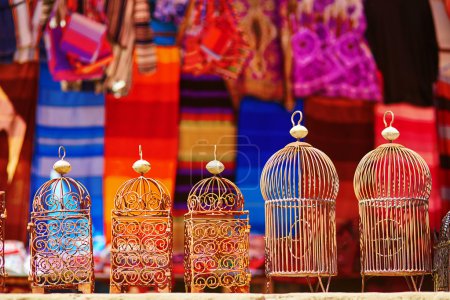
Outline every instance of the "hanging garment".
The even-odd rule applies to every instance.
[[[143,157],[151,163],[151,169],[148,174],[162,182],[166,186],[173,198],[174,185],[176,170],[178,142],[178,125],[179,83],[180,65],[178,47],[157,47],[157,68],[155,73],[149,74],[141,74],[134,63],[133,68],[133,81],[128,95],[118,100],[111,95],[106,95],[105,147],[104,196],[105,235],[110,241],[111,223],[110,213],[113,207],[115,194],[119,186],[125,181],[136,176],[130,165],[135,161],[138,154],[138,146],[142,144]]]
[[[440,175],[439,179],[441,184],[439,193],[441,197],[440,216],[442,218],[445,212],[450,210],[450,64],[449,64],[441,68],[439,79],[436,85],[436,118],[438,133],[438,147],[439,151]],[[433,179],[433,190],[435,184]]]
[[[234,176],[236,153],[236,127],[234,121],[234,113],[230,96],[222,79],[218,76],[206,75],[198,76],[182,73],[180,85],[180,112],[179,135],[178,162],[174,204],[176,209],[182,212],[187,212],[186,200],[193,184],[204,178],[208,173],[205,168],[206,164],[213,159],[214,145],[217,145],[217,158],[226,166],[221,175],[233,181]]]
[[[233,2],[233,6],[239,22],[239,26],[246,36],[252,53],[252,56],[238,81],[232,84],[231,88],[236,90],[237,96],[239,98],[245,95],[251,95],[263,99],[281,101],[284,95],[283,76],[283,61],[279,27],[278,0],[238,0]]]
[[[206,74],[217,75],[229,79],[236,79],[242,71],[250,53],[243,34],[236,24],[237,21],[231,5],[228,1],[224,0],[210,1],[200,0],[196,0],[192,2],[182,30],[182,45],[183,63],[182,68],[183,72],[198,75]]]
[[[14,4],[12,0],[0,0],[0,56],[0,63],[11,63],[13,60],[14,54],[16,50],[16,36],[13,10],[14,12]]]
[[[340,98],[331,98],[319,96],[306,98],[304,106],[304,114],[307,118],[306,126],[311,133],[307,136],[306,141],[329,156],[336,168],[339,178],[339,190],[336,209],[336,227],[338,254],[339,276],[354,277],[359,275],[359,234],[358,203],[354,193],[353,182],[354,173],[359,162],[365,154],[374,149],[374,103],[363,100]]]
[[[25,242],[27,238],[27,224],[29,208],[30,190],[30,178],[33,143],[35,131],[35,119],[38,76],[38,63],[26,63],[22,64],[14,63],[0,66],[0,86],[3,91],[0,95],[0,190],[6,191],[8,215],[12,216],[6,223],[6,239],[19,240]]]
[[[252,234],[264,234],[264,201],[259,186],[260,178],[263,167],[269,158],[277,151],[293,140],[288,131],[293,127],[290,121],[291,112],[287,111],[281,104],[274,102],[262,101],[253,97],[247,96],[242,99],[239,112],[237,148],[236,167],[236,178],[235,182],[240,188],[244,196],[246,209],[248,209],[251,216],[257,216],[250,218],[250,223],[252,227]],[[296,103],[295,109],[302,110],[303,105],[303,101],[299,100]],[[304,119],[308,120],[306,114]]]
[[[64,146],[72,166],[70,176],[81,182],[88,189],[92,202],[91,213],[94,237],[104,236],[103,224],[104,214],[103,214],[104,128],[105,123],[104,94],[96,94],[92,91],[68,92],[61,91],[60,84],[52,79],[48,67],[45,63],[40,63],[39,92],[36,117],[36,129],[33,159],[33,166],[31,187],[32,191],[31,199],[39,187],[55,175],[52,169],[59,146]]]
[[[395,104],[387,105],[377,104],[375,111],[375,132],[381,132],[385,127],[383,120],[383,116],[386,110],[390,110],[394,112],[395,116],[395,127],[400,133],[400,137],[395,141],[413,150],[423,157],[427,164],[430,170],[432,179],[432,186],[431,195],[429,199],[429,206],[430,228],[435,229],[439,228],[442,214],[441,205],[439,169],[439,157],[438,142],[436,126],[436,112],[433,106],[428,108],[414,106],[409,104]],[[379,134],[375,135],[375,147],[387,141]]]
[[[287,59],[286,68],[291,68],[290,72],[286,71],[287,81],[293,80],[292,86],[295,97],[301,97],[317,95],[332,97],[341,97],[362,100],[380,101],[381,97],[380,85],[374,60],[364,36],[366,26],[362,0],[324,0],[302,1],[282,0],[281,5],[283,40],[288,42],[283,43],[285,55]]]
[[[399,0],[395,1],[387,0],[367,0],[364,7],[368,25],[366,35],[378,66],[383,76],[384,94],[384,103],[391,103],[404,102],[423,106],[432,104],[433,98],[432,83],[436,80],[438,72],[438,46],[436,41],[435,30],[428,0]]]

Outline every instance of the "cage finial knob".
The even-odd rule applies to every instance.
[[[292,126],[293,126],[290,131],[291,136],[292,136],[298,140],[307,136],[308,132],[307,128],[304,126],[300,124],[303,118],[303,115],[301,111],[298,110],[294,112],[291,117]],[[300,114],[298,115],[300,116],[298,121],[296,125],[294,119],[294,118],[296,114]]]
[[[151,166],[149,162],[145,160],[143,160],[142,149],[141,145],[139,145],[139,151],[140,159],[135,162],[132,167],[138,174],[143,175],[148,172],[151,168]]]
[[[399,137],[400,134],[398,130],[392,126],[392,125],[394,121],[394,114],[393,112],[389,110],[384,113],[383,120],[386,128],[381,133],[383,137],[387,140],[391,142],[395,140]],[[389,114],[391,115],[391,119],[389,125],[390,126],[388,126],[386,118],[387,114]]]
[[[222,173],[225,168],[222,162],[218,161],[216,155],[217,147],[218,146],[214,145],[214,160],[210,161],[206,166],[206,168],[211,174],[216,175]]]
[[[58,157],[61,159],[54,163],[53,168],[56,172],[60,174],[61,176],[70,172],[71,170],[71,166],[69,162],[64,160],[64,159],[66,155],[66,151],[63,145],[58,148]]]

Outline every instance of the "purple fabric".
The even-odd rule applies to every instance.
[[[293,62],[292,76],[294,93],[296,97],[302,97],[314,95],[319,95],[333,97],[342,97],[378,101],[382,99],[375,61],[364,37],[366,26],[362,0],[351,3],[337,0],[314,0],[311,11],[299,0],[296,13],[291,9],[283,24],[290,27]],[[282,5],[287,5],[288,0],[282,0]]]
[[[177,25],[181,23],[181,22],[184,17],[187,7],[189,0],[156,0],[154,16],[157,20],[164,22],[173,22]]]

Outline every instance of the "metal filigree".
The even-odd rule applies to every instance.
[[[434,291],[450,291],[450,210],[443,219],[442,222],[439,235],[439,239],[435,247],[433,274],[434,286]]]
[[[334,166],[328,156],[321,151],[299,140],[307,136],[308,130],[300,124],[303,114],[299,111],[295,111],[291,119],[293,127],[290,132],[297,141],[289,144],[274,154],[268,161],[263,169],[260,183],[262,195],[265,200],[266,222],[266,275],[268,280],[267,289],[270,290],[272,277],[305,277],[307,281],[311,291],[328,291],[331,277],[337,275],[337,258],[335,212],[335,202],[339,187],[338,175]],[[294,120],[295,114],[300,114],[300,118],[296,126]],[[314,288],[310,278],[317,278],[317,284]]]
[[[390,142],[381,145],[367,154],[360,162],[354,175],[354,187],[356,196],[359,201],[362,290],[364,291],[365,278],[369,276],[404,276],[411,290],[420,290],[424,275],[431,273],[431,246],[428,213],[428,201],[431,191],[431,177],[429,169],[424,159],[415,152],[399,144],[393,142],[401,134],[392,125],[394,118],[392,111],[387,111],[384,116],[384,122],[386,126],[382,133],[383,137]],[[388,127],[386,119],[387,114],[391,114],[392,118]]]
[[[92,244],[92,223],[90,213],[91,199],[87,190],[81,183],[69,177],[63,176],[70,171],[70,164],[64,160],[66,150],[61,146],[59,150],[60,161],[56,162],[53,167],[62,177],[49,180],[40,187],[34,196],[30,222],[28,226],[30,234],[30,254],[31,258],[30,279],[33,293],[42,293],[51,289],[77,289],[82,293],[93,293],[94,281],[94,274]]]
[[[112,212],[112,232],[110,293],[118,293],[126,291],[130,286],[151,287],[160,292],[170,292],[172,281],[172,257],[173,239],[172,204],[169,193],[162,183],[156,180],[144,177],[145,173],[150,170],[150,164],[142,158],[141,146],[139,148],[141,159],[136,161],[132,168],[141,175],[124,183],[117,191],[114,202],[114,208]]]
[[[248,292],[250,283],[249,260],[249,236],[250,228],[249,224],[248,211],[244,210],[244,199],[239,189],[235,184],[219,175],[224,169],[223,164],[215,159],[208,163],[207,168],[214,176],[201,180],[192,188],[188,197],[188,207],[189,211],[185,216],[185,258],[184,263],[186,292],[201,292],[207,289],[215,289],[220,287],[229,292]]]
[[[1,191],[0,192],[0,292],[3,292],[5,287],[5,278],[7,275],[5,271],[4,258],[4,251],[5,229],[5,221],[7,216],[5,192]]]

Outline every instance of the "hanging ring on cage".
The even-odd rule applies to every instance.
[[[303,115],[301,111],[299,110],[295,110],[297,111],[294,111],[291,117],[292,127],[296,126],[294,119],[295,115],[299,114],[300,116],[299,121],[298,119],[297,125],[301,125],[300,124],[303,118]]]
[[[388,127],[386,119],[387,114],[390,114],[391,116],[391,120],[389,124],[389,128],[390,126],[391,128],[394,121],[394,113],[390,110],[389,110],[384,113],[383,120],[385,127]]]
[[[58,151],[58,156],[61,160],[65,160],[64,159],[66,155],[66,151],[64,146],[59,146]],[[61,153],[62,150],[62,155]]]

